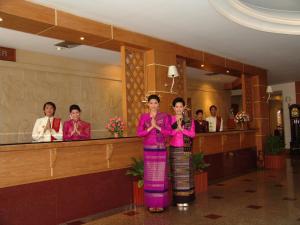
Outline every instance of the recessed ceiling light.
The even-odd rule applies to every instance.
[[[86,38],[84,37],[80,37],[80,40],[84,40]]]
[[[203,64],[201,64],[202,69],[205,65]]]
[[[0,17],[0,22],[4,21],[2,20],[4,19]]]
[[[226,70],[226,73],[230,73],[230,71],[228,70]]]

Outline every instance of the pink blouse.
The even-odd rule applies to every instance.
[[[184,145],[183,135],[185,135],[191,138],[194,138],[195,136],[195,127],[194,120],[192,120],[191,128],[189,130],[187,129],[183,126],[183,130],[181,131],[174,129],[173,128],[170,134],[171,136],[170,145],[176,147],[183,147]],[[176,116],[172,116],[171,119],[171,124],[177,123],[176,122]]]
[[[91,129],[90,124],[81,120],[75,121],[71,119],[67,121],[65,121],[63,127],[63,139],[64,141],[71,140],[86,140],[91,138]],[[72,134],[72,133],[74,129],[74,124],[77,123],[78,125],[78,129],[80,134],[74,133],[76,134]]]
[[[146,146],[156,146],[158,145],[165,146],[166,139],[169,135],[171,131],[170,121],[170,117],[165,113],[160,113],[159,111],[156,116],[156,123],[161,129],[161,131],[155,128],[149,131],[146,130],[150,127],[151,127],[151,118],[149,113],[142,114],[139,120],[139,122],[137,130],[137,135],[144,138],[143,142],[145,147]]]

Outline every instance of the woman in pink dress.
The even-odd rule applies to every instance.
[[[168,207],[169,202],[168,197],[168,172],[167,159],[166,138],[170,133],[171,129],[169,120],[170,120],[169,116],[165,113],[158,112],[160,99],[157,95],[150,95],[148,98],[149,113],[142,114],[139,120],[137,131],[137,136],[143,137],[144,151],[144,192],[145,204],[148,208],[150,212],[160,212],[164,210],[164,208]]]
[[[90,124],[81,120],[80,117],[81,108],[77,105],[71,105],[69,110],[70,112],[70,118],[68,121],[64,122],[63,129],[63,139],[64,141],[75,140],[85,140],[90,139],[91,135],[90,126]]]
[[[172,126],[170,145],[170,158],[172,179],[173,197],[173,202],[177,204],[177,205],[180,210],[188,207],[190,202],[194,200],[195,196],[194,189],[194,178],[193,173],[191,156],[192,146],[192,139],[195,135],[195,128],[194,121],[188,117],[184,111],[185,105],[185,101],[179,97],[174,99],[172,104],[174,109],[175,113],[171,118],[171,128]]]

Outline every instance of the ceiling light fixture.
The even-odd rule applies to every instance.
[[[80,40],[83,40],[81,41],[85,40],[85,37],[81,36],[83,37],[80,37]]]
[[[225,57],[225,66],[227,75],[229,72],[230,74],[230,72],[227,67],[227,59]]]
[[[4,19],[0,17],[0,22],[4,21],[2,20]]]
[[[202,50],[202,62],[201,67],[203,68],[205,66],[204,61],[204,52]]]

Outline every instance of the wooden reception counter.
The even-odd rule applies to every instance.
[[[207,169],[209,182],[217,182],[218,180],[242,174],[250,171],[256,168],[256,160],[257,158],[256,153],[255,130],[247,130],[241,131],[236,130],[232,131],[229,131],[213,133],[205,133],[197,135],[194,140],[193,145],[193,152],[204,152],[205,156],[205,161],[211,165]]]
[[[233,131],[228,131],[212,133],[204,133],[196,135],[196,136],[193,142],[193,152],[204,152],[205,155],[208,155],[217,153],[233,151],[241,149],[252,148],[256,148],[255,137],[255,130],[242,130],[244,131],[236,130],[231,130]]]
[[[88,174],[113,170],[127,168],[131,162],[131,157],[141,158],[143,149],[141,139],[136,137],[128,138],[106,139],[85,141],[67,142],[45,143],[19,144],[15,145],[4,145],[0,146],[0,188],[35,182]],[[193,152],[202,151],[206,156],[220,153],[233,152],[238,150],[255,148],[255,130],[248,130],[246,131],[232,131],[213,133],[205,133],[197,135],[193,143]]]
[[[132,189],[131,178],[125,175],[127,169],[131,162],[131,157],[141,158],[143,154],[142,139],[135,137],[129,138],[106,139],[70,142],[42,143],[17,144],[13,145],[0,145],[0,224],[23,224],[37,225],[57,224],[103,211],[131,204],[132,200]],[[213,180],[245,172],[255,167],[256,158],[255,143],[255,131],[234,131],[200,134],[194,139],[193,152],[203,151],[207,162],[211,164],[208,170],[209,180]]]

